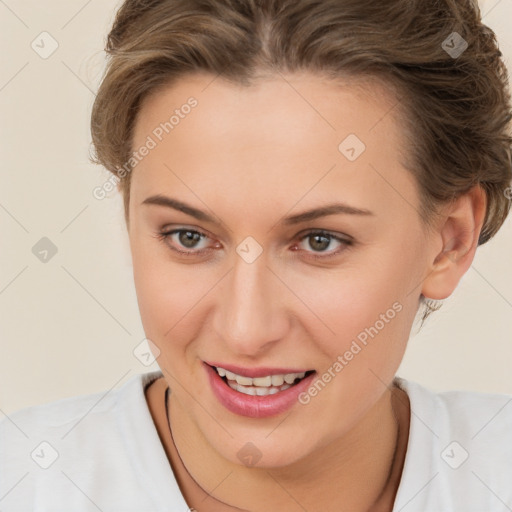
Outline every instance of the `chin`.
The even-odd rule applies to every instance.
[[[253,467],[263,469],[274,469],[283,468],[294,464],[305,458],[314,450],[314,446],[305,445],[304,441],[297,440],[292,442],[284,436],[280,436],[273,433],[269,435],[270,430],[258,436],[253,436],[247,435],[232,439],[227,443],[220,442],[219,438],[213,439],[207,439],[216,451],[225,459],[234,464],[247,467]]]

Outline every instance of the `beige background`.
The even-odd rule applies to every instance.
[[[85,393],[114,389],[137,373],[157,369],[156,363],[146,367],[132,353],[144,338],[132,278],[131,260],[120,200],[117,194],[101,201],[94,198],[91,192],[108,178],[107,172],[88,163],[90,109],[104,64],[102,48],[118,2],[108,0],[70,0],[64,1],[0,0],[2,59],[0,68],[1,148],[0,224],[1,241],[0,260],[0,409],[5,415],[22,407]],[[456,292],[411,340],[399,374],[438,390],[455,389],[512,393],[511,365],[512,361],[512,217],[497,237],[478,251],[476,259]],[[512,0],[491,0],[481,3],[485,22],[496,32],[508,66],[512,67],[512,34],[508,20],[512,19]],[[56,52],[44,60],[30,47],[44,30],[59,44]],[[48,237],[59,251],[44,264],[32,252],[32,248],[42,237]],[[52,48],[47,35],[45,49]]]

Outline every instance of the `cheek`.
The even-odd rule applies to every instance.
[[[329,335],[317,336],[318,343],[322,343],[323,352],[329,355],[329,359],[334,362],[340,355],[350,364],[357,359],[362,366],[379,365],[392,358],[393,352],[401,352],[404,344],[407,340],[405,327],[409,321],[410,315],[404,313],[403,298],[390,287],[385,285],[381,289],[375,281],[365,282],[352,280],[345,282],[345,286],[339,286],[336,291],[322,297],[315,305],[322,314],[324,320],[330,329]],[[327,332],[324,327],[323,333]],[[381,357],[385,353],[386,357]]]
[[[415,306],[412,294],[408,297],[400,288],[399,283],[378,277],[378,273],[372,275],[356,273],[354,269],[353,278],[341,280],[322,296],[321,302],[314,302],[325,315],[324,319],[336,333],[325,335],[325,328],[321,337],[319,328],[315,343],[316,349],[321,349],[323,356],[318,369],[320,382],[312,385],[301,403],[310,403],[313,416],[322,415],[326,424],[339,424],[339,410],[351,411],[352,416],[347,417],[347,422],[354,422],[378,399],[394,377],[402,359],[406,348],[411,324],[415,314]],[[348,423],[343,428],[349,428]]]
[[[190,279],[190,272],[187,268],[181,269],[166,258],[158,241],[151,240],[144,243],[133,243],[132,248],[132,255],[134,279],[140,315],[146,336],[156,344],[164,356],[171,349],[177,345],[177,341],[181,339],[180,333],[185,328],[191,328],[187,318],[195,313],[191,309],[208,289],[203,278]]]
[[[308,330],[316,345],[328,357],[321,362],[331,365],[342,355],[344,368],[352,367],[350,372],[368,372],[370,368],[374,368],[376,372],[381,370],[385,373],[399,365],[409,337],[410,330],[417,308],[417,296],[411,292],[417,282],[413,276],[419,273],[414,264],[415,257],[412,251],[408,254],[403,251],[394,251],[375,248],[372,255],[359,263],[334,274],[316,279],[306,279],[303,275],[298,295],[312,298],[306,302],[316,316],[309,314]]]

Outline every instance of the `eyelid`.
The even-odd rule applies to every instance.
[[[168,238],[169,239],[172,236],[182,232],[191,232],[200,235],[202,239],[206,238],[213,239],[208,234],[201,230],[197,228],[192,228],[184,226],[177,226],[179,227],[165,229],[165,227],[157,232],[155,236],[166,244]],[[200,255],[210,251],[214,248],[209,247],[197,250],[198,249],[191,249],[187,250],[178,248],[169,244],[167,244],[171,249],[178,253],[186,255]]]
[[[306,258],[321,261],[326,261],[331,258],[335,258],[339,256],[349,248],[354,245],[354,238],[348,235],[333,233],[327,230],[312,228],[297,235],[299,242],[313,236],[324,236],[340,243],[342,245],[337,249],[325,252],[305,251],[300,251],[307,254]]]
[[[354,239],[349,235],[341,233],[336,233],[320,228],[308,228],[295,235],[294,240],[300,243],[309,237],[316,236],[324,236],[340,243],[341,247],[335,250],[320,252],[300,250],[301,253],[307,254],[306,258],[318,260],[326,260],[338,256],[343,252],[354,244]],[[198,228],[180,225],[176,227],[163,228],[157,232],[155,236],[161,241],[167,244],[169,248],[177,253],[188,257],[205,255],[215,249],[214,247],[209,247],[201,249],[195,249],[183,250],[171,245],[167,242],[168,238],[175,234],[188,231],[199,235],[204,239],[205,237],[212,239],[209,234]]]
[[[333,238],[337,238],[347,243],[353,242],[355,241],[353,237],[345,233],[340,233],[321,228],[314,228],[306,228],[302,230],[294,236],[295,240],[304,238],[306,235],[323,234],[330,236]],[[191,231],[207,237],[213,239],[210,235],[207,230],[195,226],[181,225],[166,225],[158,231],[163,234],[174,234],[181,231]]]
[[[306,235],[323,234],[335,238],[339,239],[347,243],[355,242],[355,239],[351,236],[345,233],[337,232],[331,230],[320,228],[306,228],[298,233],[295,238],[302,238]]]

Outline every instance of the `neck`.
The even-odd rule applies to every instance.
[[[176,450],[167,452],[180,458],[173,465],[180,477],[182,491],[189,504],[200,510],[250,510],[255,512],[282,509],[290,512],[307,510],[376,512],[391,511],[398,486],[405,457],[409,422],[409,406],[407,396],[403,391],[396,389],[386,391],[379,400],[352,430],[342,437],[328,443],[301,459],[289,465],[273,468],[245,467],[227,460],[214,450],[171,394],[169,405],[172,433],[170,429],[164,437],[164,445],[174,443]],[[204,503],[197,503],[199,494],[193,489],[200,489],[207,492],[212,509],[204,509]]]

